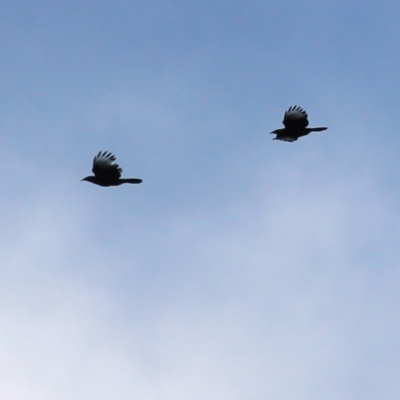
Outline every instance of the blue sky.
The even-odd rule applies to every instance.
[[[311,400],[398,399],[400,394],[399,247],[398,122],[398,72],[400,68],[398,2],[302,1],[103,1],[3,1],[0,19],[0,106],[2,191],[1,201],[2,231],[0,266],[0,397],[6,399],[263,400]],[[92,158],[100,149],[114,152],[126,176],[143,178],[143,185],[103,188],[79,181],[90,173]],[[311,125],[330,127],[326,132],[312,134],[294,143],[274,142],[268,132],[280,127],[284,111],[296,103],[309,112]]]

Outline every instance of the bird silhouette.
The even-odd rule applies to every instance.
[[[134,178],[121,178],[122,170],[116,162],[115,164],[116,158],[111,152],[103,151],[105,152],[100,151],[94,158],[92,171],[95,176],[88,176],[82,179],[82,181],[86,181],[105,187],[114,186],[118,186],[125,183],[138,184],[142,182],[142,179]]]
[[[300,137],[308,135],[311,132],[319,132],[328,129],[327,127],[308,128],[309,123],[308,119],[308,115],[306,111],[300,107],[295,105],[296,106],[292,106],[285,112],[283,122],[284,128],[274,130],[271,134],[276,134],[275,140],[279,140],[289,142],[296,141]]]

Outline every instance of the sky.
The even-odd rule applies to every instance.
[[[398,400],[400,395],[400,291],[400,222],[399,147],[398,119],[400,52],[399,2],[328,0],[324,1],[198,0],[5,1],[1,1],[0,30],[1,230],[0,253],[0,398],[16,400],[92,399],[147,400]],[[143,184],[104,188],[80,180],[91,173],[93,156],[103,149],[114,153],[126,177],[143,178]],[[269,132],[280,127],[285,109],[296,104],[308,111],[311,126],[328,126],[328,131],[311,134],[293,143],[273,141]]]

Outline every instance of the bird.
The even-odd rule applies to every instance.
[[[142,182],[142,179],[134,178],[121,178],[122,170],[116,162],[115,164],[116,158],[111,152],[103,151],[105,152],[100,151],[93,159],[93,166],[92,171],[95,176],[88,176],[82,179],[82,181],[87,181],[97,185],[105,187],[114,186],[118,186],[125,183],[138,184]]]
[[[285,112],[283,122],[284,128],[274,130],[270,134],[276,134],[275,140],[279,140],[289,142],[294,142],[300,137],[308,135],[311,132],[319,132],[328,129],[327,127],[323,127],[309,128],[308,126],[309,124],[307,111],[296,105],[292,106]]]

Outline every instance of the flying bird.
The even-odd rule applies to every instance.
[[[95,176],[88,176],[82,179],[82,181],[86,181],[105,187],[114,186],[118,186],[125,183],[138,184],[142,182],[142,179],[134,178],[121,178],[122,170],[116,162],[115,164],[116,158],[111,152],[103,151],[105,152],[100,151],[94,158],[92,171]]]
[[[323,131],[327,129],[327,127],[323,127],[309,128],[308,114],[305,110],[300,107],[295,105],[296,106],[292,106],[285,112],[283,122],[284,128],[274,130],[271,134],[276,134],[274,140],[278,140],[290,142],[294,142],[300,137],[308,135],[311,132],[318,132]]]

